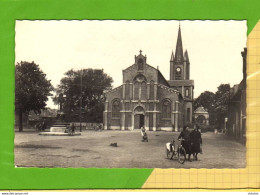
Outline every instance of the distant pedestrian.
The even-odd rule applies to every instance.
[[[192,152],[191,150],[191,146],[190,133],[188,129],[188,126],[184,126],[184,127],[178,138],[179,140],[182,139],[181,142],[181,143],[184,148],[186,152],[187,155],[188,153],[188,160],[191,161],[190,157]]]
[[[191,139],[192,147],[192,152],[195,159],[196,160],[198,160],[198,156],[197,158],[198,153],[201,153],[202,151],[201,147],[202,143],[202,140],[200,131],[200,127],[199,126],[195,126],[197,127],[192,131],[190,135]]]
[[[74,135],[75,131],[75,125],[73,121],[71,124],[70,131],[71,129],[71,134]]]
[[[142,125],[141,130],[141,136],[143,136],[145,132],[145,129]]]

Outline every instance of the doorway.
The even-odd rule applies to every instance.
[[[140,129],[143,125],[144,127],[144,120],[145,122],[144,118],[145,118],[143,114],[136,114],[134,117],[134,129]]]

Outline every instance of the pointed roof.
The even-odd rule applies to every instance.
[[[189,62],[189,59],[187,49],[184,54],[184,60],[188,62]]]
[[[174,54],[172,50],[172,53],[170,61],[174,61]]]
[[[183,49],[182,45],[181,30],[180,26],[179,24],[179,28],[177,41],[175,53],[175,61],[178,65],[178,63],[182,63],[184,59],[183,58]]]

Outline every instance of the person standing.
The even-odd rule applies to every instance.
[[[73,136],[75,132],[75,126],[74,122],[72,122],[71,127],[71,132]]]
[[[190,138],[191,136],[192,149],[193,155],[196,161],[197,160],[198,160],[197,156],[199,152],[200,153],[202,151],[201,149],[202,141],[201,134],[199,130],[200,130],[199,126],[195,126],[197,127],[191,132]]]
[[[188,153],[188,160],[191,161],[190,157],[192,152],[191,149],[190,133],[188,129],[188,126],[184,126],[183,130],[180,134],[178,138],[178,139],[182,139],[181,144],[184,148],[186,152],[187,155]]]

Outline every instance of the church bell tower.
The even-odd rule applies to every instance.
[[[183,55],[183,47],[182,43],[181,30],[180,25],[179,28],[176,47],[176,48],[175,53],[175,57],[173,51],[172,53],[170,61],[170,80],[189,80],[190,74],[190,66],[188,54],[187,49]]]
[[[167,82],[170,84],[171,88],[175,88],[176,89],[181,93],[184,100],[183,108],[184,118],[183,124],[185,125],[190,124],[194,121],[192,121],[193,115],[193,99],[194,81],[190,79],[190,63],[188,54],[187,49],[183,54],[183,47],[182,43],[181,28],[179,24],[179,27],[178,34],[175,52],[175,56],[173,50],[172,52],[170,60],[170,80]]]

